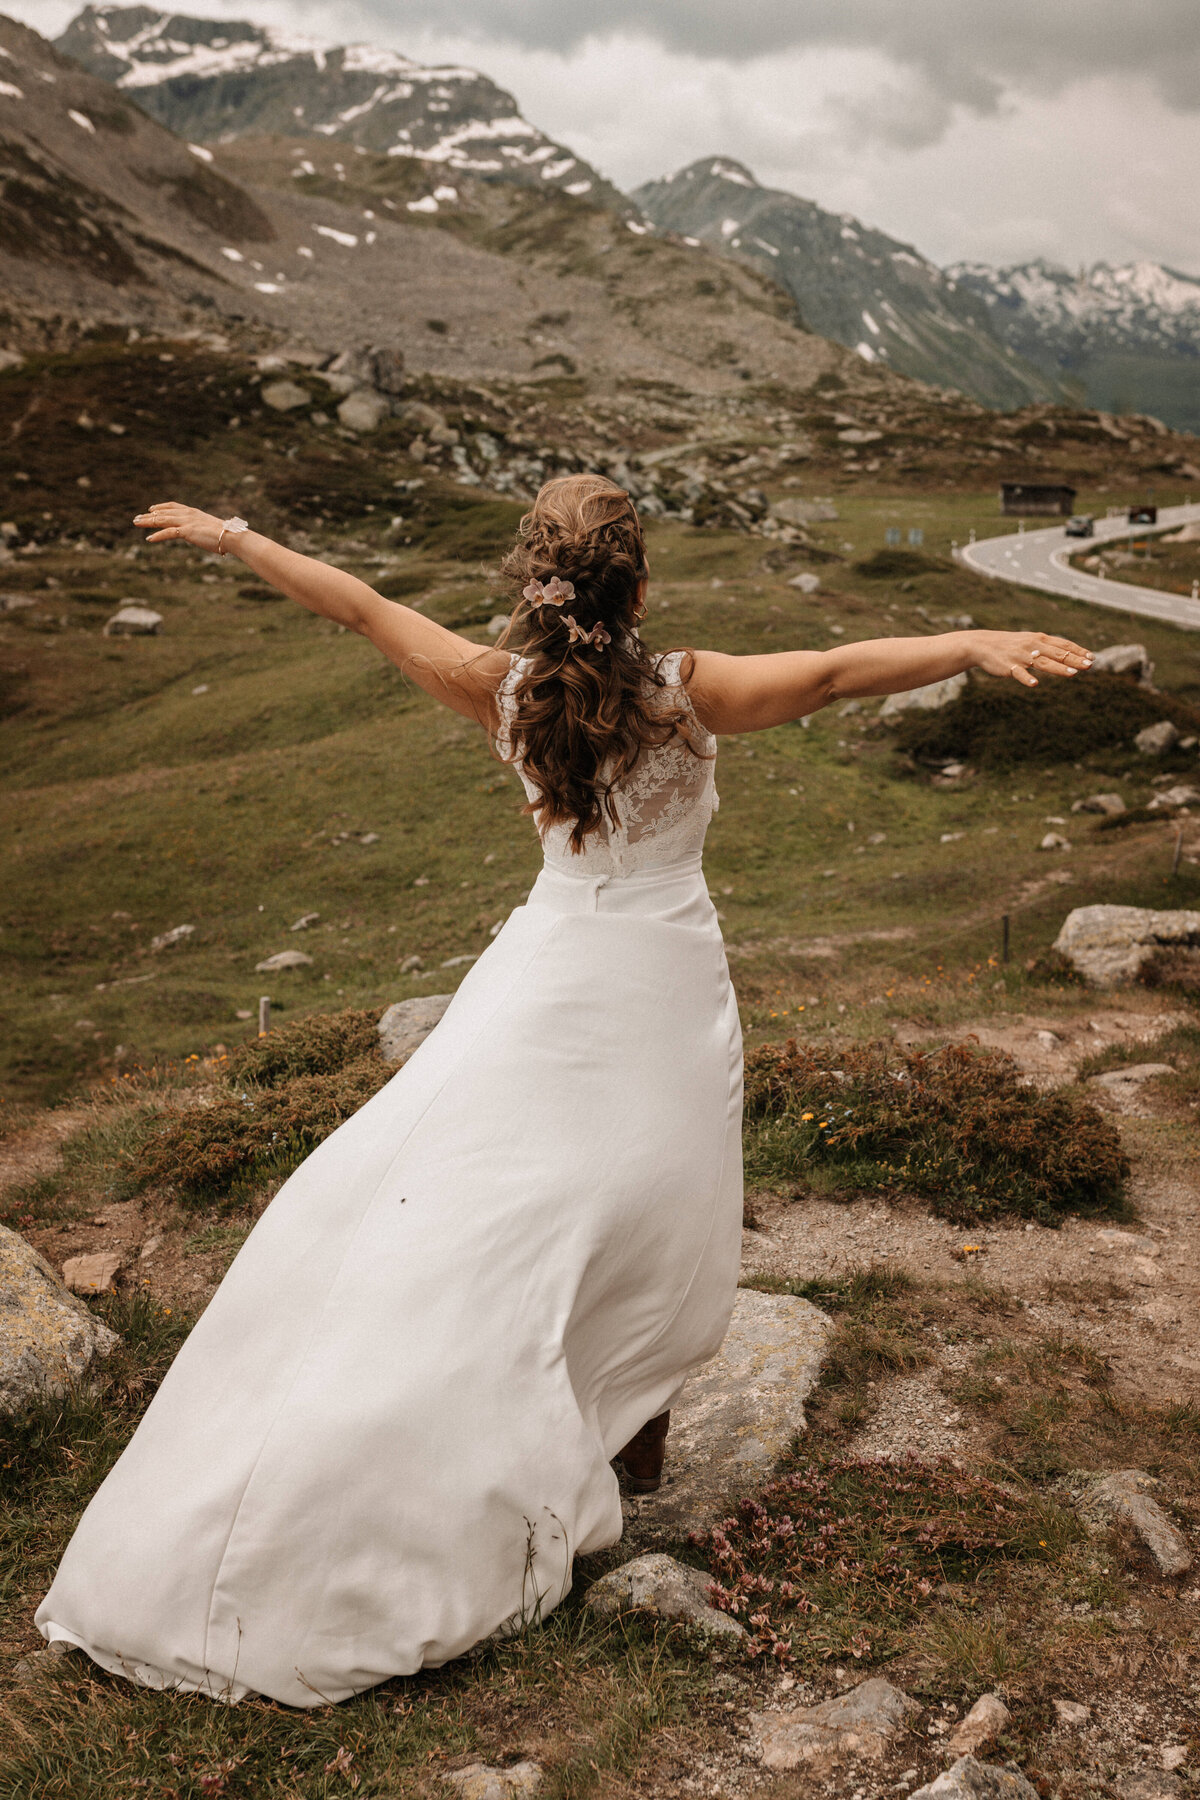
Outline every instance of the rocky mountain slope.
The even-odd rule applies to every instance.
[[[984,303],[994,332],[1020,357],[1050,377],[1076,383],[1091,404],[1114,412],[1141,411],[1157,415],[1181,430],[1200,431],[1200,280],[1149,261],[1114,267],[1103,263],[1077,273],[1038,260],[1000,270],[981,263],[961,263],[947,270],[948,277]]]
[[[513,97],[476,70],[456,66],[428,67],[393,51],[366,44],[337,46],[246,22],[195,18],[139,6],[88,5],[56,40],[59,49],[136,100],[139,106],[188,140],[223,143],[244,134],[320,135],[399,157],[416,157],[443,167],[448,175],[469,174],[556,188],[627,214],[629,203],[596,171],[523,118]]]
[[[470,176],[448,183],[443,164],[316,140],[238,140],[222,152],[185,144],[100,77],[85,73],[34,32],[0,19],[0,152],[4,157],[0,213],[0,284],[7,304],[9,340],[21,340],[24,321],[53,319],[241,335],[262,349],[285,338],[324,359],[351,344],[383,344],[412,371],[515,381],[594,377],[603,383],[654,382],[715,394],[767,377],[803,392],[823,373],[855,360],[797,327],[787,296],[755,272],[628,227],[635,224],[550,186],[538,189]]]
[[[704,158],[672,175],[637,189],[633,197],[660,230],[672,232],[751,262],[788,289],[810,329],[853,348],[862,357],[938,385],[955,387],[990,406],[1013,407],[1062,392],[1054,371],[1036,370],[994,332],[988,308],[979,298],[910,247],[845,215],[835,215],[796,195],[762,186],[744,165],[729,158]]]

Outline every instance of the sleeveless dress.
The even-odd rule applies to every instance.
[[[690,714],[689,733],[645,754],[617,796],[622,822],[573,856],[563,829],[545,834],[545,865],[527,898],[465,978],[440,1024],[390,1082],[311,1154],[268,1206],[169,1371],[133,1438],[84,1514],[36,1620],[45,1638],[78,1645],[103,1667],[149,1686],[196,1690],[233,1702],[253,1692],[299,1708],[340,1700],[389,1678],[445,1663],[492,1633],[544,1615],[569,1591],[573,1556],[615,1543],[623,1524],[612,1456],[721,1345],[736,1292],[741,1226],[741,1038],[720,933],[701,871],[701,848],[715,802],[712,741]],[[501,751],[520,763],[508,738],[517,663],[501,687]],[[677,656],[660,661],[670,703],[688,707]]]

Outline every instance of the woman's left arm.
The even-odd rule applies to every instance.
[[[1043,633],[970,630],[919,638],[889,638],[846,644],[825,652],[792,651],[755,655],[732,655],[696,650],[687,690],[701,720],[712,732],[727,733],[763,729],[806,716],[838,700],[905,692],[975,668],[1034,687],[1039,673],[1069,677],[1091,666],[1091,653],[1074,642]]]
[[[223,520],[178,503],[157,504],[135,518],[134,524],[150,530],[149,543],[184,541],[199,549],[233,555],[269,584],[309,610],[367,638],[386,657],[436,699],[494,731],[497,724],[495,689],[511,665],[508,655],[462,637],[409,607],[385,599],[366,583],[340,569],[291,550],[252,530],[222,533]]]

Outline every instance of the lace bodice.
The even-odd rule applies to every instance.
[[[613,791],[621,824],[614,827],[606,816],[601,830],[588,836],[582,853],[571,852],[569,824],[557,824],[540,833],[547,863],[586,876],[629,874],[651,866],[669,866],[701,851],[708,825],[719,804],[714,777],[716,740],[697,720],[681,677],[682,651],[660,656],[657,665],[668,685],[654,691],[665,711],[682,707],[691,723],[685,737],[680,730],[663,745],[646,749],[629,775]],[[514,690],[522,672],[522,660],[516,657],[497,694],[501,723],[497,738],[498,754],[514,763],[530,800],[537,799],[539,790],[526,776],[511,735],[514,712]]]

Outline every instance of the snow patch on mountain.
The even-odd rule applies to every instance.
[[[391,49],[369,44],[338,45],[306,35],[243,21],[202,19],[135,6],[88,5],[69,25],[56,45],[94,74],[131,93],[151,115],[192,141],[222,142],[248,134],[316,135],[349,141],[376,152],[421,158],[479,175],[554,186],[628,214],[629,202],[586,163],[521,116],[514,98],[476,70],[457,65],[427,66]]]

